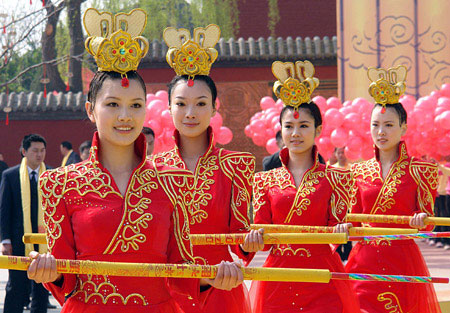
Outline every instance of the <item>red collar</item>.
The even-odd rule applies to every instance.
[[[207,133],[208,141],[209,143],[208,148],[204,155],[201,157],[204,157],[208,155],[212,152],[215,147],[214,142],[214,134],[211,126],[210,125],[207,129]],[[175,128],[173,137],[175,142],[175,149],[179,156],[181,157],[179,152],[180,146],[180,134],[178,130],[176,129]]]
[[[287,167],[289,162],[289,152],[288,148],[284,147],[280,152],[279,156],[282,163],[285,167]],[[318,150],[316,145],[314,145],[312,149],[312,155],[314,163],[313,164],[312,168],[315,168],[319,162],[318,154]]]
[[[140,164],[139,164],[138,168],[142,166],[146,161],[146,156],[147,146],[145,136],[141,133],[135,141],[134,144],[134,149],[136,154],[141,160]],[[99,161],[100,141],[99,137],[98,132],[95,132],[92,141],[92,145],[90,151],[89,161],[96,166],[103,168],[103,167]]]
[[[398,155],[399,155],[396,161],[400,160],[401,159],[407,158],[409,157],[407,151],[406,143],[404,141],[400,141],[398,147]],[[380,161],[379,156],[379,148],[375,145],[374,144],[375,157],[378,162]]]

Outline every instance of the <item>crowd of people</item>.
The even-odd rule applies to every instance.
[[[153,155],[154,133],[144,126],[146,94],[146,84],[136,70],[138,63],[127,60],[145,55],[146,40],[140,36],[146,13],[137,9],[126,15],[116,15],[119,25],[130,23],[141,26],[128,31],[111,28],[106,39],[128,49],[118,50],[95,44],[105,36],[104,30],[92,27],[99,20],[100,12],[89,8],[84,17],[88,35],[86,47],[96,59],[99,69],[90,83],[86,108],[88,119],[97,126],[91,142],[82,143],[78,157],[69,141],[61,143],[62,165],[54,170],[45,166],[46,141],[41,136],[33,134],[24,138],[21,149],[23,157],[21,164],[3,171],[0,189],[0,209],[2,253],[6,255],[30,256],[33,260],[27,272],[10,271],[5,302],[5,312],[22,312],[25,299],[32,295],[31,312],[46,312],[48,289],[63,307],[62,312],[217,312],[221,313],[320,312],[336,313],[383,312],[394,308],[399,312],[424,313],[441,312],[432,284],[332,280],[328,283],[253,281],[249,291],[243,283],[242,267],[248,266],[257,251],[270,251],[263,267],[324,269],[336,272],[430,276],[418,246],[413,240],[364,242],[341,248],[342,261],[335,248],[328,244],[264,244],[264,227],[252,230],[250,224],[329,226],[337,233],[348,233],[353,226],[376,227],[397,227],[431,230],[424,218],[434,215],[434,198],[438,188],[438,165],[408,155],[406,144],[401,139],[407,130],[407,113],[399,101],[400,91],[387,98],[375,92],[371,93],[376,103],[371,114],[371,133],[375,150],[372,159],[351,164],[346,160],[343,146],[335,150],[335,160],[324,161],[314,142],[323,128],[321,110],[310,98],[319,83],[310,62],[274,64],[272,69],[277,79],[273,93],[285,103],[280,115],[281,131],[277,135],[280,151],[263,161],[264,171],[255,174],[255,157],[246,151],[230,151],[216,146],[210,122],[216,111],[217,87],[208,72],[218,53],[213,49],[221,33],[215,25],[195,30],[192,38],[171,27],[164,32],[164,39],[169,46],[167,61],[177,74],[168,85],[169,106],[175,128],[173,149]],[[122,277],[107,275],[58,273],[56,259],[143,263],[161,263],[218,265],[215,278]],[[190,234],[247,233],[243,244],[227,246],[192,246]],[[345,216],[349,213],[404,215],[411,216],[409,224],[348,223]],[[22,234],[46,232],[47,245],[22,244]],[[437,215],[448,213],[438,197]],[[448,167],[439,166],[443,175],[448,175]],[[390,84],[382,78],[373,84]],[[104,62],[113,59],[119,54],[118,62]],[[195,41],[202,34],[202,45]],[[243,261],[234,260],[232,253]]]

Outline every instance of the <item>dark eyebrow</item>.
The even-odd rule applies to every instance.
[[[108,97],[106,99],[120,100],[122,99],[112,96]],[[134,101],[140,100],[144,101],[144,99],[140,97],[141,98],[135,98],[131,100]]]
[[[175,98],[180,99],[184,99],[186,98],[181,96],[177,96]],[[199,96],[201,97],[197,97],[196,99],[207,98],[207,96]]]
[[[312,123],[309,121],[305,120],[303,121],[299,121],[299,123]]]

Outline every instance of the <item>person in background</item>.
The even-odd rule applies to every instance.
[[[21,147],[21,152],[23,156],[21,163],[4,171],[0,185],[0,205],[1,245],[3,255],[27,256],[29,252],[33,250],[32,244],[23,245],[22,238],[25,232],[30,233],[44,232],[44,214],[38,199],[38,176],[46,170],[44,162],[46,151],[46,140],[38,134],[31,134],[24,137]],[[4,313],[22,313],[31,291],[32,300],[31,305],[31,313],[47,312],[48,292],[42,285],[28,280],[26,272],[9,270],[9,274],[4,305]],[[45,245],[38,246],[33,247],[42,252],[46,251]]]
[[[278,130],[276,134],[276,140],[279,150],[273,154],[264,158],[263,161],[263,170],[265,171],[272,170],[270,169],[281,167],[282,165],[279,155],[280,151],[284,146],[283,139],[282,140],[281,130]]]
[[[60,146],[60,151],[63,156],[62,164],[61,165],[62,167],[66,166],[70,164],[81,162],[81,158],[80,157],[77,153],[73,151],[71,143],[67,141],[63,141]]]
[[[148,156],[152,154],[154,149],[154,144],[155,136],[154,132],[151,128],[147,127],[143,127],[142,133],[144,134],[146,139],[147,145],[147,154]]]
[[[333,154],[337,161],[333,164],[331,165],[338,168],[346,169],[350,169],[350,164],[345,154],[345,147],[340,147],[335,149]],[[338,252],[343,262],[347,260],[350,253],[352,249],[352,243],[353,242],[349,241],[345,244],[340,244],[336,251]]]
[[[3,155],[4,154],[0,153],[0,180],[3,172],[3,171],[7,169],[8,167],[7,163],[4,160]]]
[[[92,143],[92,141],[90,140],[86,140],[81,144],[79,148],[80,156],[81,160],[84,161],[88,159],[89,157],[89,153]]]
[[[438,194],[435,201],[435,216],[440,217],[450,217],[450,201],[447,200],[448,194],[450,194],[450,154],[445,157],[446,164],[444,165],[440,164],[436,162],[439,170],[439,177]],[[435,247],[440,248],[444,247],[445,250],[450,250],[450,242],[449,238],[434,238],[428,241],[429,245],[435,245]],[[436,226],[434,231],[439,232],[449,231],[449,226]]]

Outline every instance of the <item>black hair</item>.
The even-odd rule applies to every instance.
[[[92,105],[91,110],[93,110],[97,96],[102,87],[105,80],[108,79],[114,80],[118,80],[122,79],[122,75],[120,73],[113,71],[97,71],[90,83],[89,88],[87,99]],[[147,94],[146,90],[146,86],[144,81],[142,77],[135,71],[130,71],[125,74],[129,80],[137,80],[140,84],[143,90],[145,95]]]
[[[211,92],[212,98],[212,103],[214,110],[215,108],[215,103],[217,96],[217,88],[214,82],[210,76],[204,75],[196,75],[194,79],[194,84],[196,80],[197,81],[203,81],[209,88]],[[176,84],[180,81],[185,80],[183,81],[188,81],[190,76],[186,75],[181,75],[183,76],[176,75],[168,85],[168,90],[169,104],[170,106],[171,99],[171,95]]]
[[[275,135],[276,141],[278,141],[282,140],[282,134],[281,130],[280,130],[276,132],[276,137]]]
[[[43,143],[45,148],[46,148],[46,143],[45,139],[41,136],[37,134],[29,134],[24,137],[22,141],[21,147],[26,151],[29,149],[33,141],[34,142],[41,142]]]
[[[322,125],[322,116],[319,107],[315,103],[311,101],[312,102],[301,104],[298,109],[300,110],[302,109],[307,110],[310,116],[313,117],[314,121],[314,127],[316,128]],[[293,111],[295,109],[291,106],[285,106],[282,110],[280,114],[280,123],[282,126],[282,119],[285,113],[289,110]]]
[[[87,140],[85,141],[80,145],[79,150],[81,153],[86,149],[90,149],[92,144],[91,140]]]
[[[153,135],[151,136],[155,137],[155,134],[153,130],[149,127],[143,127],[142,132],[145,135]]]
[[[393,108],[397,113],[399,117],[399,119],[400,127],[403,123],[407,124],[407,113],[402,104],[400,103],[396,103],[394,104],[387,104],[385,105],[386,109],[391,108]],[[376,102],[372,110],[372,113],[376,106],[382,106],[381,104],[377,103]]]
[[[61,146],[62,146],[67,149],[70,150],[72,150],[72,145],[71,143],[67,141],[63,141],[61,144]]]

